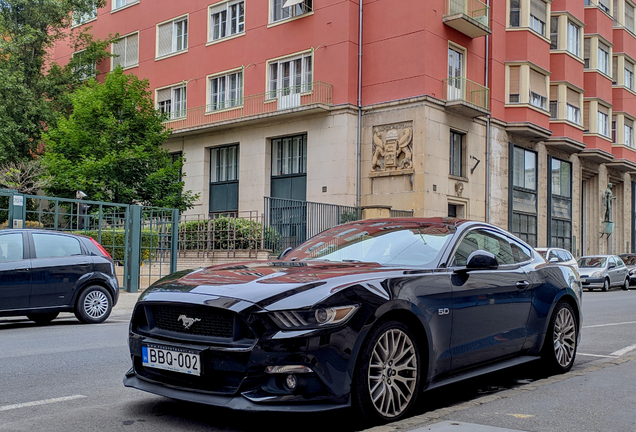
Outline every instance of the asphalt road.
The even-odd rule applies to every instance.
[[[326,414],[261,414],[241,413],[171,400],[123,387],[121,379],[130,366],[126,342],[130,311],[136,295],[123,293],[120,302],[107,322],[99,325],[82,325],[70,314],[65,314],[47,326],[38,326],[21,318],[0,318],[0,431],[223,431],[323,431],[327,429],[338,431],[360,430],[354,417],[347,410]],[[441,430],[446,426],[456,430],[475,430],[474,424],[503,427],[526,431],[636,431],[636,396],[633,391],[636,374],[636,290],[628,292],[613,290],[609,292],[585,292],[582,340],[574,368],[569,374],[547,378],[535,365],[526,366],[425,393],[412,418],[373,429],[379,431],[410,430]],[[457,425],[441,424],[445,420]]]

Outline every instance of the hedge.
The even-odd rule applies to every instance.
[[[179,233],[180,249],[193,250],[202,249],[223,250],[256,249],[261,248],[261,238],[262,236],[267,247],[280,241],[280,236],[272,227],[264,227],[258,222],[247,219],[223,217],[213,219],[184,222],[179,223]]]

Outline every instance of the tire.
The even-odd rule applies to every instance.
[[[53,320],[59,315],[59,312],[46,312],[44,313],[37,313],[27,314],[27,318],[32,321],[39,325],[42,325],[50,323]]]
[[[623,290],[628,291],[629,291],[630,287],[630,282],[628,277],[624,282],[622,288]]]
[[[549,323],[541,356],[547,368],[554,373],[563,373],[567,372],[571,369],[575,359],[577,349],[578,337],[578,324],[572,307],[566,301],[561,301],[556,306]]]
[[[103,287],[94,285],[88,287],[81,292],[77,300],[74,312],[78,320],[85,324],[95,324],[100,323],[106,320],[112,311],[112,298],[110,293]]]
[[[420,384],[422,380],[422,362],[414,334],[404,323],[396,321],[387,321],[376,328],[371,332],[362,349],[356,365],[352,387],[352,404],[366,422],[372,424],[384,423],[397,420],[405,416],[413,408],[420,390]]]
[[[609,290],[610,286],[610,284],[609,279],[605,279],[602,289],[603,292],[607,292]]]

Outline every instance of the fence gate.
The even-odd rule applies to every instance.
[[[9,228],[29,228],[59,231],[85,235],[94,238],[107,250],[114,260],[116,273],[122,289],[132,292],[147,288],[152,282],[176,270],[176,242],[177,236],[178,210],[154,208],[123,204],[20,194],[15,191],[0,189],[0,229]]]

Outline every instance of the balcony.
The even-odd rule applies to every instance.
[[[472,38],[480,37],[492,33],[489,23],[490,21],[490,7],[478,0],[446,0],[443,21],[445,24],[455,29]]]
[[[443,98],[446,102],[446,107],[448,111],[464,116],[473,118],[489,114],[489,89],[486,87],[463,77],[443,79],[444,94]]]
[[[180,133],[192,131],[234,123],[241,121],[259,120],[279,115],[297,113],[303,114],[308,112],[329,110],[333,104],[332,93],[332,85],[319,81],[243,97],[239,99],[229,100],[215,104],[190,108],[172,115],[179,115],[179,118],[171,118],[163,124],[174,133]]]

